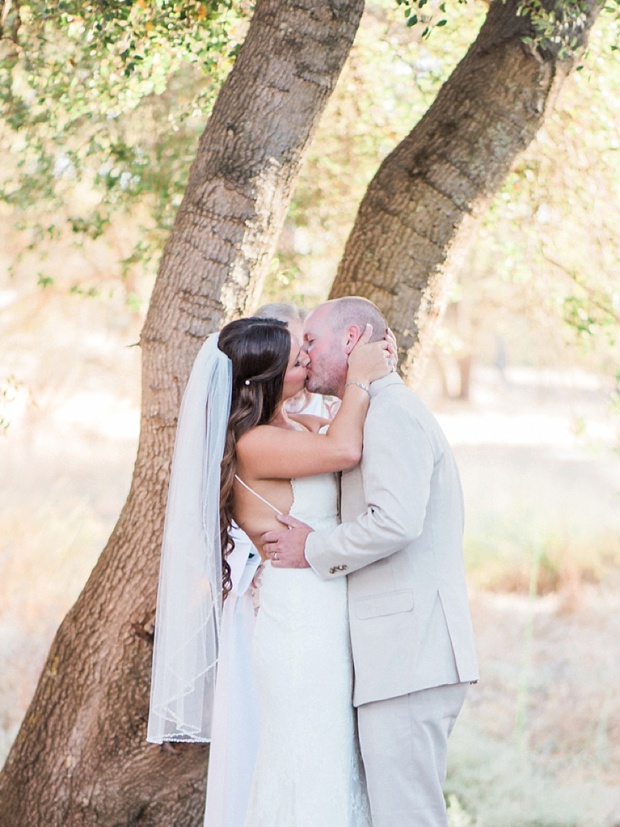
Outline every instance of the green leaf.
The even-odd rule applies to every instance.
[[[44,275],[42,272],[37,272],[37,286],[41,287],[44,289],[53,285],[55,280],[52,277]]]

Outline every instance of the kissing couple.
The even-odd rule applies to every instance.
[[[251,317],[235,320],[207,339],[194,364],[180,410],[167,505],[158,596],[148,741],[212,741],[205,825],[217,827],[448,827],[442,788],[446,773],[448,738],[470,685],[478,676],[462,554],[463,500],[458,471],[448,442],[431,412],[394,371],[395,351],[379,308],[361,297],[349,297],[321,303],[303,322],[303,341],[281,320]],[[243,592],[248,570],[256,606],[250,654],[245,655],[247,680],[230,678],[227,662],[235,656],[235,636],[223,632],[222,605]],[[333,420],[289,412],[285,403],[305,390],[342,400]],[[233,547],[240,528],[249,538],[237,576],[232,574]],[[257,698],[256,715],[236,714],[248,696]]]

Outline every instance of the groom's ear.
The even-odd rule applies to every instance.
[[[352,324],[347,327],[344,336],[344,344],[345,354],[349,355],[359,340],[363,332],[358,325]]]

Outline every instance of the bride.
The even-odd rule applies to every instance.
[[[353,467],[361,456],[363,426],[369,400],[367,384],[389,372],[386,342],[367,343],[372,332],[368,329],[351,354],[343,403],[325,435],[318,432],[324,420],[286,413],[283,402],[305,387],[307,357],[283,322],[248,317],[231,323],[206,341],[194,364],[181,407],[167,505],[158,600],[148,739],[160,744],[163,740],[207,741],[223,729],[217,719],[231,713],[219,703],[213,708],[222,601],[232,588],[228,557],[232,547],[229,530],[233,521],[254,541],[277,524],[276,514],[290,513],[320,530],[338,522],[338,488],[335,472]],[[310,569],[278,569],[264,561],[255,580],[259,606],[253,644],[253,663],[259,699],[260,736],[256,758],[248,756],[252,790],[234,789],[238,799],[249,802],[244,818],[233,823],[247,827],[369,827],[370,821],[355,736],[345,578],[324,582]],[[221,827],[232,822],[225,815],[208,823]],[[213,750],[210,776],[215,772]]]

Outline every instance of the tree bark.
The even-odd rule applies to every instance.
[[[140,442],[130,494],[113,533],[86,586],[57,633],[32,702],[0,777],[0,823],[5,827],[101,827],[127,825],[188,827],[202,823],[208,748],[194,745],[158,747],[145,742],[157,577],[166,493],[179,403],[195,353],[207,334],[245,309],[257,293],[278,236],[302,157],[352,44],[363,8],[363,0],[259,0],[245,41],[234,68],[221,91],[192,166],[188,186],[163,257],[141,341],[143,352],[143,396]]]
[[[433,331],[446,303],[449,289],[479,215],[503,181],[515,159],[532,140],[550,110],[560,83],[575,66],[576,58],[560,59],[557,49],[524,45],[523,37],[536,37],[530,17],[517,15],[519,0],[493,0],[477,39],[438,94],[437,99],[412,131],[382,163],[363,199],[330,293],[330,298],[354,294],[365,296],[382,308],[394,331],[400,347],[399,369],[413,385],[420,379],[433,341]],[[567,40],[574,36],[578,51],[583,47],[601,6],[593,0],[585,4],[583,17],[573,12],[562,33]]]

